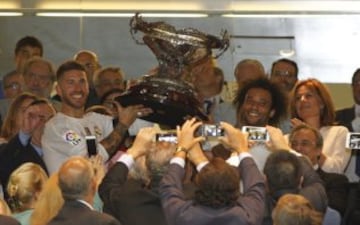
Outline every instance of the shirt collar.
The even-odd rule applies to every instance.
[[[75,200],[85,205],[92,210],[94,210],[93,206],[87,202],[83,200],[79,199]]]

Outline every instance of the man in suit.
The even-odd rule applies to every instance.
[[[0,149],[0,181],[3,187],[8,187],[7,186],[8,180],[12,172],[25,162],[32,162],[38,164],[47,172],[46,166],[42,158],[43,152],[40,141],[43,131],[45,123],[56,113],[52,105],[45,99],[37,99],[32,102],[25,110],[23,119],[20,130],[16,136],[12,138],[9,142],[2,145]],[[6,199],[8,197],[6,189],[4,188],[4,194]]]
[[[58,213],[47,225],[63,225],[76,224],[99,225],[120,225],[120,223],[114,218],[109,215],[95,211],[92,206],[97,187],[97,181],[95,176],[94,169],[89,161],[82,157],[78,156],[73,157],[68,159],[60,168],[58,173],[59,185],[62,195],[65,201],[63,206]]]
[[[168,168],[169,162],[175,151],[174,144],[163,142],[152,142],[155,135],[155,128],[150,127],[140,129],[132,146],[128,149],[126,153],[121,156],[118,161],[107,173],[99,187],[99,193],[104,203],[104,211],[118,219],[122,224],[135,225],[143,225],[149,223],[159,225],[166,225],[165,217],[161,205],[158,187],[163,174]]]
[[[185,122],[182,127],[178,131],[178,146],[175,154],[171,161],[168,171],[164,176],[160,184],[160,193],[163,207],[166,218],[169,225],[180,225],[187,224],[196,225],[205,224],[210,225],[225,224],[229,225],[254,224],[260,224],[264,212],[265,190],[265,182],[263,177],[251,156],[248,152],[247,141],[244,135],[238,130],[227,123],[221,122],[221,126],[225,129],[227,136],[221,139],[235,151],[227,162],[220,158],[214,158],[209,161],[205,156],[198,142],[205,139],[202,137],[194,137],[194,132],[201,124],[201,122],[196,122],[194,118]],[[199,172],[195,181],[198,187],[193,200],[186,200],[182,184],[185,172],[184,166],[186,156],[197,168]],[[240,196],[240,177],[243,184],[243,194]]]
[[[352,77],[352,81],[351,85],[352,89],[353,97],[355,103],[352,107],[346,108],[336,111],[336,120],[339,124],[347,127],[350,132],[360,132],[360,67],[354,73]],[[353,151],[350,160],[349,164],[345,172],[346,176],[349,178],[350,182],[359,182],[360,178],[360,171],[356,172],[356,167],[360,166],[360,165],[357,165],[357,151]]]
[[[271,213],[279,198],[285,194],[291,193],[294,194],[299,194],[308,199],[317,211],[324,212],[327,210],[327,200],[326,195],[323,190],[324,188],[321,181],[318,176],[313,170],[307,159],[300,157],[288,150],[278,150],[269,155],[264,166],[264,173],[266,177],[268,192],[266,204],[266,208],[262,225],[272,224]]]
[[[321,153],[323,144],[323,139],[319,131],[311,127],[304,124],[296,127],[290,132],[289,140],[291,148],[304,155],[309,158],[313,167],[324,182],[325,189],[328,197],[330,207],[337,210],[343,215],[346,209],[347,204],[348,186],[349,183],[347,178],[344,174],[329,173],[322,170],[318,163],[319,157]]]
[[[231,103],[225,101],[221,96],[223,86],[224,82],[224,76],[223,72],[221,68],[215,66],[215,62],[212,58],[208,58],[207,60],[200,64],[195,66],[192,70],[193,78],[193,82],[194,88],[197,93],[200,100],[203,105],[203,111],[207,114],[209,118],[211,123],[217,123],[221,121],[225,121],[234,125],[236,121],[236,113],[235,109]]]

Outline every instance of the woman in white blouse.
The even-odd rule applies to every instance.
[[[319,165],[325,172],[343,173],[347,165],[351,155],[351,150],[345,148],[346,138],[348,131],[346,127],[342,126],[335,126],[335,107],[329,92],[325,85],[316,79],[308,79],[298,82],[294,88],[290,103],[291,108],[290,109],[292,118],[291,122],[293,127],[303,123],[305,123],[319,130],[324,140],[324,143],[322,153],[319,157]]]

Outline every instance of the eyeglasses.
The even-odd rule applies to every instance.
[[[297,146],[304,147],[313,147],[315,144],[315,142],[307,140],[303,140],[301,141],[291,141],[290,144],[292,148],[296,148]]]

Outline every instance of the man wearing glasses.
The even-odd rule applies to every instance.
[[[270,80],[275,83],[277,83],[284,93],[285,95],[289,96],[293,88],[298,80],[298,68],[297,63],[293,61],[285,58],[283,58],[274,62],[271,69]],[[289,133],[291,129],[290,116],[289,114],[287,119],[286,118],[281,121],[280,122],[279,127],[283,132],[284,133]]]

